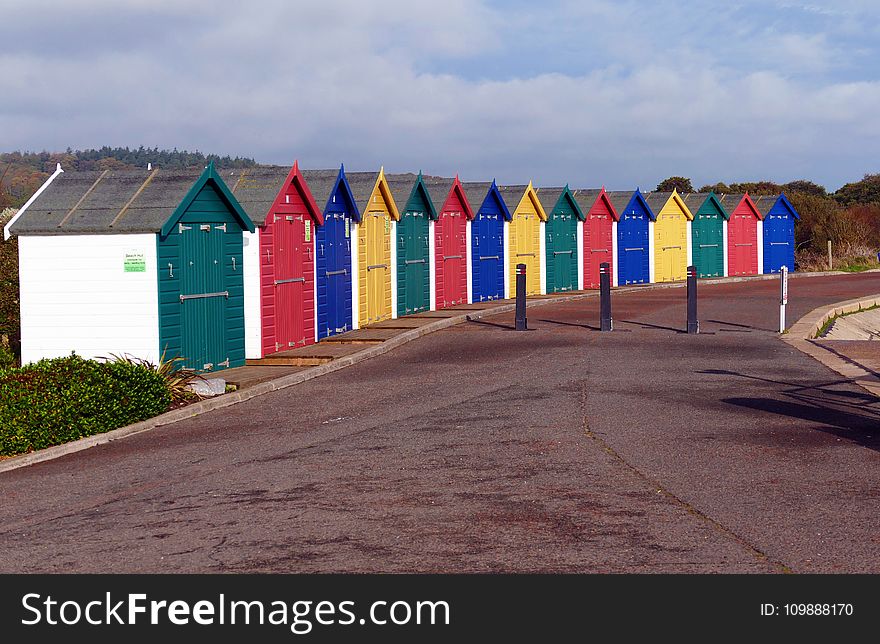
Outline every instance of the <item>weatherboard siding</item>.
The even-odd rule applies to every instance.
[[[260,231],[258,227],[253,234],[247,231],[243,232],[244,296],[245,340],[245,351],[247,359],[258,359],[263,357],[262,346],[261,310],[260,235]]]
[[[106,357],[111,353],[126,354],[156,362],[159,348],[156,269],[157,265],[155,234],[129,235],[23,236],[19,238],[22,336],[22,361],[26,363],[68,355],[73,351],[86,358]],[[132,252],[144,253],[145,272],[124,272],[125,255]]]

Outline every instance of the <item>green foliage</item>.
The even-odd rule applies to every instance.
[[[15,367],[17,363],[15,355],[10,347],[5,345],[1,340],[0,343],[0,370],[9,369]]]
[[[727,184],[722,182],[718,182],[717,184],[711,185],[708,184],[700,187],[697,192],[704,193],[713,191],[718,195],[728,194],[732,192],[730,188]]]
[[[114,429],[158,415],[168,409],[171,399],[162,377],[144,366],[125,362],[99,362],[72,355],[65,358],[46,360],[18,369],[0,370],[0,455],[13,455],[64,443]]]
[[[759,196],[768,195],[773,196],[777,195],[783,191],[782,186],[770,181],[758,181],[756,182],[743,182],[730,184],[730,191],[733,193],[743,193],[747,192],[752,196]]]
[[[695,191],[689,178],[677,176],[673,176],[661,181],[658,185],[656,189],[659,192],[670,192],[675,189],[680,193],[690,193]]]
[[[827,192],[825,187],[808,180],[804,179],[789,182],[781,186],[783,192],[785,192],[789,197],[795,193],[803,193],[821,197],[827,196]]]
[[[6,354],[15,353],[18,347],[20,335],[19,312],[18,250],[18,243],[16,237],[4,242],[0,236],[0,352]],[[9,221],[15,212],[12,208],[0,212],[0,230]],[[0,367],[4,367],[4,360],[0,357]]]
[[[866,174],[862,180],[852,183],[848,183],[841,187],[834,195],[835,199],[843,206],[848,206],[858,204],[880,204],[880,174]]]
[[[157,365],[147,360],[134,357],[127,354],[120,355],[112,353],[107,360],[111,362],[140,366],[157,374],[163,381],[173,403],[200,398],[189,387],[195,380],[203,380],[203,377],[193,370],[182,368],[180,364],[186,361],[183,357],[176,357],[167,359],[164,351]]]

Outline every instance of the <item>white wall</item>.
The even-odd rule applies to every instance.
[[[578,219],[577,222],[576,244],[578,280],[577,285],[578,290],[583,290],[584,286],[584,222]]]
[[[649,220],[648,227],[648,238],[649,260],[649,283],[655,283],[655,254],[654,231],[654,221]]]
[[[511,295],[510,272],[510,242],[509,238],[510,232],[510,225],[509,223],[505,218],[503,228],[504,272],[504,299],[510,299]]]
[[[356,330],[360,328],[359,319],[359,287],[360,287],[358,244],[361,225],[352,221],[350,225],[350,242],[352,277],[352,328]]]
[[[547,292],[547,281],[546,250],[546,226],[545,222],[539,220],[539,266],[540,288],[540,294],[545,295]]]
[[[467,283],[467,303],[473,303],[472,281],[473,277],[472,272],[472,252],[471,221],[467,219],[466,224],[466,275]]]
[[[256,227],[255,232],[251,233],[247,231],[243,231],[243,269],[244,297],[245,335],[245,351],[247,359],[258,359],[263,357],[262,352],[261,308],[260,249],[260,228]]]
[[[436,247],[435,240],[435,224],[434,220],[429,219],[429,281],[429,310],[436,310],[436,266],[435,251]]]
[[[686,220],[686,267],[693,265],[693,254],[692,231],[692,220]]]
[[[722,225],[722,236],[723,258],[723,271],[722,275],[726,278],[729,274],[728,265],[728,221],[723,218]]]
[[[759,219],[757,222],[757,250],[758,270],[758,274],[763,274],[764,270],[763,236],[764,235],[763,226],[764,221]],[[793,272],[794,267],[787,267]]]
[[[45,358],[67,356],[73,351],[85,358],[108,357],[110,353],[125,354],[155,362],[159,359],[159,327],[156,235],[152,234],[127,235],[110,234],[104,235],[23,236],[19,238],[19,256],[21,297],[22,361],[27,364]],[[142,253],[145,261],[145,272],[124,272],[124,259],[127,253]]]
[[[612,278],[613,276],[612,286],[616,287],[619,286],[618,236],[617,238],[618,230],[618,221],[612,221],[612,254],[613,258],[611,263],[612,265]]]
[[[391,291],[392,319],[399,318],[398,305],[398,285],[397,262],[398,257],[397,234],[397,221],[391,218],[390,231],[390,265],[389,269],[391,280]]]

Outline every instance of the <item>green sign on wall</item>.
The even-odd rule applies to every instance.
[[[138,251],[125,252],[124,259],[124,272],[128,273],[135,272],[146,272],[146,266],[145,253]]]

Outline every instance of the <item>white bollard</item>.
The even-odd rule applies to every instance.
[[[786,266],[782,266],[780,273],[780,315],[779,332],[784,333],[786,325],[786,315],[785,311],[788,297],[788,270]]]

